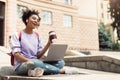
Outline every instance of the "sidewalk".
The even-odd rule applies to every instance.
[[[82,74],[78,74],[66,75],[68,74],[63,75],[57,74],[59,75],[54,75],[44,76],[40,78],[42,79],[47,79],[60,80],[119,80],[120,78],[120,74],[107,72],[101,71],[92,70],[80,68],[79,69],[81,73]]]
[[[58,80],[119,80],[120,79],[120,75],[112,75],[108,74],[110,75],[106,74],[93,74],[87,75],[82,74],[78,75],[67,75],[61,76],[63,75],[59,76],[55,75],[57,76],[46,77],[48,76],[44,77],[47,79]]]
[[[107,72],[101,71],[92,70],[80,68],[79,69],[81,73],[79,74],[71,74],[73,75],[65,74],[50,75],[45,75],[41,77],[30,77],[24,76],[10,75],[8,74],[10,71],[6,70],[6,72],[2,69],[2,72],[3,70],[2,74],[3,74],[3,72],[6,73],[7,73],[7,75],[3,75],[0,75],[0,80],[119,80],[120,78],[120,74],[118,73]],[[1,57],[0,55],[1,60],[0,61],[0,67],[1,69],[4,65],[4,69],[5,67],[6,66],[10,67],[11,66],[9,60],[10,62],[10,56],[4,53],[5,51],[6,53],[6,50],[2,48],[0,52]],[[117,57],[117,55],[113,55],[115,56],[113,57],[119,58],[120,58],[119,56]],[[92,54],[94,55],[98,55],[99,54]],[[109,56],[113,56],[112,54],[110,55],[110,53]],[[71,69],[71,67],[67,67],[70,69]],[[100,55],[104,55],[104,54],[100,54]],[[10,68],[6,68],[8,69],[10,70]],[[106,55],[108,55],[109,54],[105,54]]]
[[[70,75],[68,74],[64,74],[50,75],[45,75],[41,77],[34,77],[20,76],[5,76],[10,79],[3,79],[6,80],[119,80],[120,78],[120,74],[107,72],[102,71],[98,71],[85,69],[79,68],[81,72],[81,74],[74,74]]]

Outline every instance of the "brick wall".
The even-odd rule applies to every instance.
[[[16,30],[18,30],[18,31],[24,28],[25,27],[21,20],[16,17],[12,17],[15,15],[15,9],[16,11],[15,5],[11,5],[13,4],[17,4],[29,7],[30,8],[39,10],[40,14],[43,10],[50,11],[51,11],[53,16],[52,15],[53,19],[52,25],[48,25],[42,24],[40,26],[36,31],[38,31],[42,37],[43,39],[43,41],[44,45],[47,41],[48,36],[48,32],[51,30],[55,30],[57,34],[58,38],[57,43],[66,44],[70,45],[69,46],[68,48],[70,49],[83,50],[97,50],[99,49],[98,38],[98,33],[97,20],[92,18],[86,17],[85,18],[83,17],[81,18],[78,13],[78,8],[74,6],[68,6],[61,3],[60,4],[57,2],[53,2],[45,0],[32,0],[28,2],[29,1],[22,0],[18,0],[16,3],[16,0],[11,0],[7,2],[6,3],[6,36],[7,36],[11,33]],[[73,21],[73,27],[69,28],[63,27],[63,18],[62,18],[64,14],[72,15]],[[8,45],[7,40],[8,42],[8,38],[6,38],[5,43],[6,47]],[[10,20],[15,19],[14,22]],[[40,15],[41,17],[41,14]]]
[[[80,18],[80,27],[81,25],[80,30],[80,44],[82,49],[85,50],[83,49],[88,50],[95,50],[93,49],[98,50],[99,48],[99,47],[98,44],[99,46],[98,40],[99,42],[98,36],[98,32],[97,21],[95,19],[91,19],[87,18],[86,20],[85,17],[83,21],[82,19],[84,18]]]

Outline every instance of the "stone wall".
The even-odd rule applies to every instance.
[[[69,58],[71,57],[67,58],[69,57],[65,58],[66,65],[68,66],[72,66],[81,68],[90,69],[104,71],[113,72],[120,73],[120,59],[113,58],[108,56],[87,56],[83,57],[73,57]]]

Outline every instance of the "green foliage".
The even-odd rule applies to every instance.
[[[100,50],[109,50],[120,51],[120,43],[119,45],[118,40],[117,42],[113,42],[110,34],[105,28],[105,25],[102,23],[100,23],[99,26],[99,44]]]
[[[120,51],[120,44],[117,42],[113,42],[113,46],[112,49],[116,51]]]
[[[118,35],[117,36],[120,41],[120,0],[108,0],[110,1],[109,4],[110,5],[109,10],[111,17],[112,19],[113,17],[113,21],[111,25],[112,25],[113,29],[117,28],[115,29],[117,29],[117,33]]]
[[[105,27],[103,23],[100,23],[99,28],[99,46],[101,50],[106,49],[112,49],[112,42],[111,37],[109,32],[105,30]]]

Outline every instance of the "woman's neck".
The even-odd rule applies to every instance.
[[[33,30],[31,29],[25,28],[23,31],[28,34],[32,34],[33,32]]]

